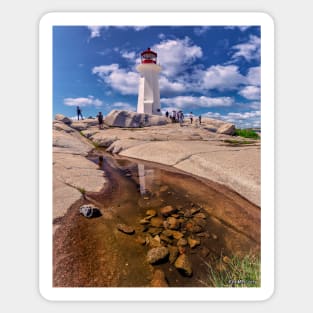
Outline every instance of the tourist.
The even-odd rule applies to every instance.
[[[176,121],[176,112],[174,109],[172,112],[172,122],[175,123]]]
[[[77,116],[79,121],[79,118],[80,116],[83,121],[83,117],[82,112],[79,106],[77,106]]]
[[[199,115],[199,122],[201,126],[201,115]]]
[[[102,129],[103,127],[103,117],[102,112],[99,112],[97,116],[98,119],[99,129]]]
[[[191,111],[189,116],[191,124],[193,123],[193,114]]]
[[[169,112],[167,110],[165,114],[166,116],[167,119],[169,116]]]

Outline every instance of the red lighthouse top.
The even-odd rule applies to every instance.
[[[157,60],[157,53],[153,51],[149,48],[148,49],[142,52],[141,55],[141,63],[143,64],[152,63],[156,64]]]

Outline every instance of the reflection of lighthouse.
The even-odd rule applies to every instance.
[[[138,172],[140,191],[141,195],[152,193],[159,189],[160,183],[161,185],[160,179],[160,175],[158,170],[151,168],[145,168],[145,165],[139,163],[138,166]]]
[[[141,195],[144,195],[145,194],[147,189],[146,190],[145,173],[145,169],[143,164],[138,164],[138,173],[139,179],[140,191]]]
[[[141,53],[141,64],[137,66],[137,70],[139,71],[141,75],[139,83],[138,101],[137,108],[137,113],[144,113],[157,115],[161,115],[160,101],[159,80],[158,76],[161,68],[157,63],[157,53],[153,51],[149,48]]]

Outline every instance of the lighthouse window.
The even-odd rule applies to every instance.
[[[147,59],[151,59],[155,57],[154,56],[153,54],[145,54],[145,58]]]

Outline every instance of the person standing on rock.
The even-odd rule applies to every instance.
[[[79,106],[77,106],[77,116],[79,121],[79,118],[80,116],[83,121],[83,117],[82,112]]]
[[[167,110],[165,114],[166,116],[167,119],[169,116],[169,112]]]
[[[98,119],[99,129],[103,129],[103,117],[102,112],[99,112],[97,116]]]
[[[199,123],[201,126],[201,118],[202,118],[200,114],[199,116]]]
[[[189,116],[191,124],[193,123],[193,114],[191,111]]]

